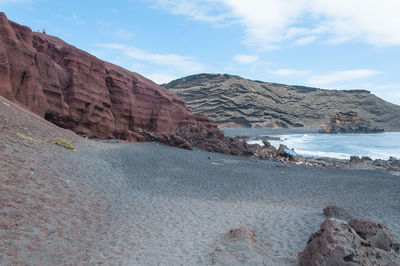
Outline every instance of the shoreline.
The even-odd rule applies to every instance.
[[[353,137],[360,136],[366,138],[388,134],[397,133],[399,131],[394,131],[379,133],[364,133],[356,134],[352,133],[346,134],[333,134],[321,133],[308,129],[276,129],[264,128],[256,129],[228,128],[225,133],[228,135],[251,144],[257,144],[263,146],[265,141],[277,149],[281,144],[286,145],[288,149],[292,149],[299,154],[291,163],[317,165],[336,168],[353,169],[386,170],[394,172],[400,172],[400,160],[398,160],[398,154],[388,154],[384,157],[372,156],[372,160],[368,155],[365,155],[367,148],[361,146],[360,150],[354,152],[345,150],[341,151],[336,149],[331,151],[323,146],[320,151],[314,142],[315,140],[318,143],[329,141],[334,141],[338,138],[340,139],[350,137],[350,141]],[[304,143],[303,144],[302,135],[312,134],[312,140]],[[338,157],[329,156],[330,153],[339,155]],[[396,136],[392,136],[391,139]]]

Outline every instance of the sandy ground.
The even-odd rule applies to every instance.
[[[283,167],[276,163],[208,153],[200,150],[190,151],[169,147],[155,143],[127,143],[115,144],[99,143],[84,139],[36,118],[9,108],[0,100],[0,261],[2,265],[100,264],[111,265],[203,265],[207,264],[236,265],[296,265],[297,255],[305,246],[309,235],[318,229],[324,217],[321,210],[328,205],[335,204],[345,208],[355,216],[367,218],[384,223],[400,236],[400,178],[389,173],[374,171],[329,169],[317,167],[297,166]],[[256,233],[257,243],[247,241],[233,242],[226,238],[226,233],[231,229],[247,225]],[[77,147],[73,152],[51,144],[53,137],[65,137]],[[40,142],[29,141],[18,137],[16,132],[38,138]]]

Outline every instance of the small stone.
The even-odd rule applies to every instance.
[[[352,215],[349,213],[344,209],[338,206],[334,205],[329,205],[331,206],[327,206],[323,211],[326,217],[327,216],[329,218],[333,218],[349,221],[353,219]]]
[[[383,160],[379,159],[375,159],[377,160],[374,160],[372,164],[376,166],[382,167],[386,167],[387,166],[387,162]]]
[[[363,162],[361,158],[360,160],[360,157],[356,156],[350,156],[350,161],[349,159],[350,163],[354,164],[357,163],[361,163]]]
[[[361,159],[363,161],[373,161],[370,157],[366,156],[362,156]]]

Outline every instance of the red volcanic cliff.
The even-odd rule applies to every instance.
[[[27,108],[31,111],[60,126],[88,136],[100,138],[119,138],[133,141],[150,139],[148,132],[170,135],[175,134],[178,128],[190,126],[201,126],[212,130],[216,129],[216,123],[204,116],[192,114],[187,108],[184,100],[140,75],[103,61],[55,37],[40,33],[32,32],[31,29],[8,20],[4,13],[0,13],[0,95]]]

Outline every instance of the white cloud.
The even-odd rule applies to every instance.
[[[245,64],[250,64],[256,62],[258,60],[258,56],[250,55],[244,55],[240,54],[242,55],[237,55],[233,57],[234,60],[240,63]]]
[[[97,47],[106,48],[106,49],[119,50],[123,50],[128,49],[125,45],[113,43],[109,43],[105,44],[96,44]]]
[[[85,25],[85,21],[80,17],[78,16],[76,12],[72,12],[71,16],[64,17],[67,19],[67,20],[73,23],[78,26],[80,26]]]
[[[315,41],[318,38],[315,36],[307,36],[309,37],[304,37],[296,40],[295,43],[296,45],[300,46],[308,44]]]
[[[168,11],[176,15],[184,15],[194,20],[216,23],[214,22],[221,22],[229,18],[229,13],[223,11],[223,5],[217,0],[191,0],[193,1],[185,0],[147,0],[150,4],[151,7]]]
[[[310,73],[310,71],[306,70],[287,69],[286,69],[280,69],[276,70],[270,70],[269,73],[280,76],[302,76],[306,75]]]
[[[278,43],[286,39],[285,35],[298,35],[296,27],[291,26],[293,21],[302,8],[301,0],[284,1],[278,0],[252,0],[247,1],[235,0],[222,0],[227,5],[231,12],[245,28],[246,34],[246,42],[264,49],[273,49],[278,48]],[[289,32],[290,29],[293,32]]]
[[[382,72],[366,69],[354,69],[356,70],[352,70],[335,72],[323,75],[316,75],[309,78],[306,82],[308,85],[315,86],[323,86],[334,83],[344,81],[354,80],[368,77],[380,74]]]
[[[396,0],[354,0],[350,1],[344,0],[329,1],[327,0],[323,1],[313,0],[312,11],[317,14],[321,14],[325,17],[320,24],[325,25],[327,29],[331,34],[330,39],[337,42],[342,42],[354,39],[358,39],[378,46],[395,45],[400,45],[400,17],[398,13],[400,9],[400,1]]]
[[[120,39],[125,40],[126,40],[130,39],[133,35],[133,33],[125,30],[123,29],[119,29],[115,31],[114,36],[115,36]]]
[[[30,0],[0,0],[0,5],[7,4],[11,4],[9,3],[13,4],[14,3],[18,4],[23,3],[28,3],[32,1]]]
[[[203,65],[197,62],[191,57],[174,54],[163,54],[153,53],[133,47],[129,47],[124,45],[111,43],[112,44],[99,44],[96,46],[103,48],[114,50],[124,53],[122,54],[134,59],[145,61],[155,64],[160,65],[170,66],[181,72],[185,74],[190,74],[199,72],[203,71],[204,67]]]
[[[179,77],[176,77],[176,76],[164,73],[150,73],[152,74],[143,75],[145,76],[149,79],[153,81],[158,84],[163,84],[168,83],[173,80],[177,79]]]
[[[246,34],[245,38],[246,42],[262,49],[271,49],[278,48],[287,42],[299,45],[305,45],[318,39],[325,42],[333,44],[356,40],[379,46],[400,46],[400,18],[399,14],[400,4],[399,0],[312,0],[225,0],[154,0],[151,5],[163,9],[175,14],[184,15],[192,19],[213,23],[238,23],[244,27]]]

